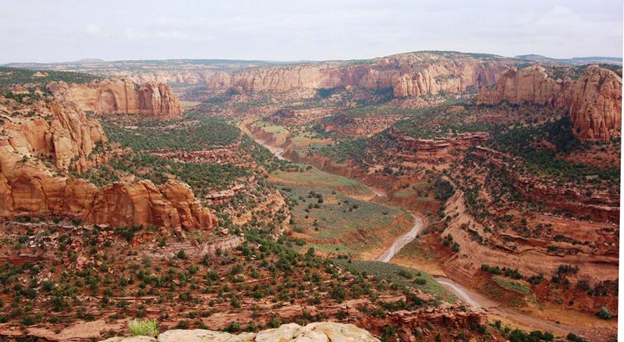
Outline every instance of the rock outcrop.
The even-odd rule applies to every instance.
[[[347,86],[359,87],[369,90],[392,89],[395,97],[404,97],[431,94],[464,92],[471,88],[477,89],[495,83],[498,76],[516,62],[512,60],[493,56],[480,56],[450,52],[419,52],[402,54],[374,59],[368,63],[338,62],[329,62],[254,68],[239,70],[232,72],[218,72],[207,79],[207,90],[212,91],[222,91],[233,88],[254,91],[283,92],[300,89],[314,89]]]
[[[78,219],[86,223],[103,224],[114,226],[146,226],[153,225],[176,229],[204,229],[216,226],[216,217],[196,199],[189,185],[176,181],[170,181],[160,186],[146,180],[131,184],[118,182],[99,188],[85,180],[67,176],[70,170],[80,173],[89,168],[103,164],[115,152],[110,150],[105,153],[102,146],[98,152],[95,144],[105,144],[107,139],[98,121],[94,119],[89,119],[76,103],[59,98],[47,104],[42,101],[26,105],[20,105],[7,100],[0,103],[0,195],[0,217],[31,216],[67,216]]]
[[[569,116],[574,125],[574,132],[581,140],[600,141],[608,141],[612,138],[616,138],[620,136],[622,115],[622,78],[613,71],[595,66],[590,66],[585,73],[576,83],[569,108]]]
[[[574,125],[574,134],[584,141],[598,141],[607,142],[611,139],[619,137],[621,133],[622,93],[622,78],[613,71],[595,65],[587,67],[581,76],[576,81],[570,77],[560,78],[555,78],[549,74],[547,69],[541,66],[532,66],[521,69],[512,68],[502,75],[494,87],[482,89],[477,99],[477,103],[484,104],[496,104],[504,101],[515,104],[529,103],[567,109],[571,120]]]
[[[154,116],[179,117],[182,115],[182,111],[179,99],[173,93],[171,87],[163,83],[157,84],[153,82],[147,82],[138,89],[138,108],[141,113],[146,113]]]
[[[328,322],[319,322],[315,323],[311,323],[303,327],[295,323],[285,324],[275,329],[270,329],[254,333],[243,333],[236,335],[224,332],[219,332],[199,329],[191,330],[170,330],[161,334],[156,338],[142,336],[130,337],[115,337],[103,341],[105,342],[147,342],[151,341],[168,342],[191,342],[208,341],[231,342],[241,342],[245,341],[254,342],[287,342],[291,341],[306,342],[328,342],[333,341],[356,342],[377,342],[381,341],[370,334],[370,333],[351,324],[347,324]]]
[[[105,143],[107,139],[99,122],[94,119],[88,119],[84,113],[73,103],[61,103],[53,100],[49,105],[33,106],[25,107],[10,114],[13,109],[0,105],[0,120],[2,124],[2,133],[0,137],[0,171],[4,173],[10,170],[18,163],[37,156],[53,161],[55,167],[61,171],[67,171],[71,168],[80,171],[92,166],[97,160],[89,159],[97,143]]]
[[[564,80],[551,78],[544,67],[539,65],[535,65],[520,69],[511,68],[501,76],[493,88],[486,88],[482,89],[476,102],[490,104],[494,104],[506,101],[514,104],[529,103],[559,107],[564,107],[570,103],[571,91],[574,87],[575,83],[572,79],[568,78]]]
[[[72,101],[78,104],[82,110],[98,113],[129,113],[142,114],[162,118],[173,118],[182,116],[182,111],[179,99],[173,92],[170,86],[162,83],[148,82],[140,86],[127,79],[121,78],[110,79],[94,81],[87,85],[77,84],[68,84],[64,82],[51,82],[47,87],[58,100]]]

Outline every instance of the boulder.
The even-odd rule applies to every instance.
[[[310,323],[303,327],[295,323],[285,324],[275,329],[270,329],[254,333],[243,333],[236,335],[225,332],[219,332],[199,329],[191,330],[183,330],[177,329],[168,331],[160,334],[156,340],[160,342],[331,342],[379,342],[379,339],[373,337],[370,333],[351,324],[347,324],[328,322]],[[104,341],[109,342],[128,342],[157,341],[144,336],[145,340],[140,340],[139,337],[133,337],[125,338],[118,337],[110,339]]]

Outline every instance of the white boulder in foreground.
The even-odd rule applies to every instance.
[[[297,324],[293,323],[283,325],[278,328],[265,330],[255,333],[243,333],[236,335],[225,332],[220,332],[200,329],[190,330],[170,330],[163,333],[154,338],[142,336],[126,337],[114,337],[101,342],[379,342],[379,339],[376,338],[367,331],[350,324],[346,324],[329,322],[318,322],[309,324],[303,327]]]

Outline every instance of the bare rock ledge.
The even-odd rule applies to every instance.
[[[218,332],[214,331],[197,329],[193,330],[170,330],[161,334],[156,338],[142,336],[126,337],[116,337],[107,339],[101,342],[214,342],[287,342],[291,341],[302,342],[379,342],[380,340],[374,337],[367,331],[359,328],[351,324],[347,324],[328,322],[318,322],[303,326],[293,323],[283,325],[278,328],[265,330],[257,333],[243,333],[236,335],[225,332]]]

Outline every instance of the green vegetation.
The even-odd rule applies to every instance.
[[[272,183],[281,186],[293,186],[305,188],[321,188],[338,190],[352,196],[373,196],[372,192],[358,181],[341,176],[336,175],[325,172],[313,167],[307,167],[301,164],[293,164],[300,171],[286,171],[278,170],[270,175],[269,180]]]
[[[520,283],[506,280],[504,278],[498,277],[493,277],[493,279],[497,284],[506,289],[512,291],[522,294],[529,294],[532,290],[527,286]]]
[[[251,169],[239,167],[229,163],[218,164],[216,163],[193,163],[179,162],[150,155],[151,154],[134,153],[115,158],[109,162],[109,165],[115,169],[123,171],[134,175],[141,179],[148,179],[157,184],[163,184],[171,177],[167,175],[172,175],[182,180],[190,185],[197,196],[208,193],[215,190],[223,190],[232,186],[238,178],[251,176]]]
[[[566,337],[567,340],[575,342],[588,342],[590,341],[586,339],[576,335],[577,334],[571,333],[569,333]]]
[[[63,81],[69,83],[76,83],[80,84],[87,83],[102,77],[89,74],[74,72],[44,70],[38,71],[24,69],[5,67],[0,67],[0,87],[3,87],[17,85],[26,85],[43,86],[48,83],[54,81]]]
[[[603,306],[600,310],[596,315],[600,318],[607,320],[608,320],[614,317],[613,313],[610,312],[607,308]]]
[[[150,320],[132,319],[128,324],[131,334],[135,336],[145,336],[154,337],[158,335],[159,333],[158,327],[158,323],[154,320]]]
[[[573,127],[567,116],[563,116],[560,120],[535,126],[525,126],[513,128],[506,128],[498,127],[492,131],[492,139],[488,142],[489,146],[503,152],[509,153],[521,157],[527,162],[528,172],[537,173],[563,180],[578,183],[586,182],[593,177],[618,185],[620,181],[620,171],[618,167],[602,168],[592,165],[579,162],[573,162],[559,158],[560,155],[565,155],[584,146],[573,134]],[[536,143],[545,140],[555,145],[555,149],[538,148]]]
[[[354,255],[367,251],[375,247],[383,247],[382,243],[387,236],[399,235],[410,227],[412,220],[410,215],[403,210],[371,202],[356,200],[337,191],[327,189],[290,187],[283,189],[283,194],[287,197],[293,219],[293,231],[305,233],[312,239],[312,246],[319,250],[346,253]],[[404,221],[404,225],[396,223]]]
[[[433,277],[426,273],[416,270],[393,264],[374,261],[363,261],[355,260],[337,259],[333,262],[339,266],[357,274],[370,275],[375,277],[380,280],[384,279],[392,283],[404,286],[417,288],[425,293],[431,294],[437,298],[451,303],[455,303],[457,298],[436,281]],[[416,275],[416,279],[406,277],[407,274]]]
[[[229,124],[222,119],[208,118],[197,119],[188,118],[177,120],[168,121],[143,119],[132,126],[121,126],[110,120],[102,120],[102,124],[106,133],[111,140],[119,143],[124,147],[129,147],[136,151],[157,151],[164,150],[171,151],[208,150],[233,144],[240,138],[241,132],[236,126]]]

